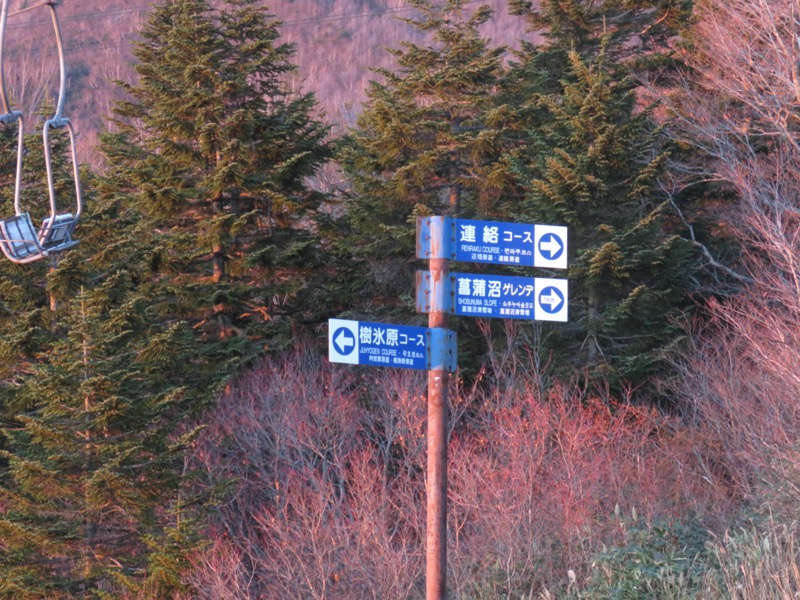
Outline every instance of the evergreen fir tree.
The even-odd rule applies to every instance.
[[[665,40],[684,27],[691,15],[692,2],[685,0],[603,0],[588,2],[584,0],[541,0],[535,3],[530,0],[508,0],[511,13],[522,16],[529,24],[530,30],[541,33],[547,41],[545,45],[575,51],[585,58],[596,55],[602,43],[614,61],[628,59],[640,64],[664,58]],[[536,47],[526,42],[523,46],[523,51],[531,51]]]
[[[505,111],[494,104],[493,92],[502,74],[503,48],[492,48],[478,30],[492,15],[485,5],[468,15],[459,0],[414,0],[411,4],[420,11],[420,17],[408,21],[431,36],[432,45],[405,44],[392,51],[398,65],[395,71],[377,70],[384,82],[371,81],[366,104],[355,129],[345,147],[342,161],[353,188],[347,203],[346,251],[357,271],[346,279],[354,285],[344,297],[360,310],[377,314],[398,304],[398,297],[411,295],[413,287],[415,216],[428,214],[470,216],[489,211],[502,193],[504,171],[493,169],[500,153],[500,137],[504,127]]]
[[[186,403],[193,396],[175,383],[173,373],[182,371],[193,334],[183,323],[164,329],[147,315],[149,303],[125,271],[119,271],[92,290],[81,293],[69,303],[61,325],[66,334],[51,346],[47,359],[36,365],[18,390],[18,397],[34,408],[16,416],[15,423],[3,429],[11,450],[2,454],[9,467],[0,480],[0,596],[12,598],[116,597],[118,593],[146,592],[147,597],[167,597],[179,584],[180,565],[169,551],[173,535],[185,535],[183,554],[191,548],[192,531],[188,520],[179,520],[182,453],[187,437],[176,437],[177,423],[186,413]]]
[[[117,107],[116,131],[105,136],[106,172],[89,183],[98,193],[80,228],[81,244],[57,265],[75,275],[47,288],[59,290],[58,316],[40,336],[50,304],[30,271],[9,280],[8,297],[27,312],[18,335],[1,349],[8,364],[6,386],[13,409],[5,421],[0,496],[0,597],[111,597],[128,593],[146,597],[172,597],[194,539],[193,515],[185,490],[183,421],[203,410],[242,361],[273,341],[270,325],[307,309],[301,302],[304,270],[314,268],[317,250],[307,222],[321,197],[307,190],[303,181],[328,157],[327,128],[312,118],[313,96],[288,93],[292,47],[277,43],[278,25],[252,0],[231,0],[218,12],[204,1],[174,0],[155,8],[138,50],[140,83],[126,88],[131,98]]]
[[[57,335],[59,302],[74,293],[84,281],[87,271],[84,257],[76,247],[75,250],[23,265],[15,264],[1,257],[0,264],[0,323],[5,333],[0,341],[0,413],[4,405],[11,412],[24,407],[17,406],[13,399],[19,381]],[[40,225],[49,214],[50,210],[42,142],[41,125],[40,121],[35,127],[39,130],[25,135],[25,152],[21,193],[22,209],[30,212],[34,225]],[[51,155],[58,208],[65,212],[74,211],[75,191],[66,133],[56,129],[51,135]],[[4,219],[14,214],[14,193],[17,145],[16,140],[16,123],[2,127],[0,131],[0,171],[3,175],[0,185],[0,203]],[[45,103],[38,113],[39,121],[52,114],[52,105]],[[86,196],[91,196],[91,186],[85,187]]]
[[[533,24],[547,27],[548,42],[541,47],[525,46],[504,85],[503,101],[516,105],[521,133],[507,159],[517,176],[517,192],[503,208],[513,219],[569,226],[570,249],[570,323],[552,327],[551,349],[575,367],[614,382],[640,383],[652,372],[663,350],[678,338],[671,321],[687,304],[697,260],[687,242],[670,229],[670,220],[657,181],[664,171],[669,152],[663,135],[652,119],[651,108],[641,103],[632,74],[637,66],[637,51],[630,48],[633,32],[649,31],[643,21],[645,14],[651,19],[650,30],[663,32],[664,22],[641,1],[628,13],[616,14],[617,3],[601,3],[603,7],[571,1],[542,3],[541,10],[531,11]]]
[[[246,356],[257,350],[270,326],[303,313],[302,296],[306,272],[315,266],[316,246],[307,224],[322,197],[306,189],[305,181],[331,154],[325,139],[329,129],[310,116],[315,104],[312,96],[290,94],[288,78],[293,72],[291,45],[277,43],[279,25],[251,0],[230,0],[218,12],[203,0],[169,0],[154,10],[137,51],[139,84],[124,86],[131,99],[117,106],[117,133],[107,137],[104,152],[109,156],[108,189],[125,190],[119,200],[143,217],[138,234],[149,241],[151,269],[160,282],[169,314],[184,316],[205,339],[225,342],[214,347],[230,358]]]

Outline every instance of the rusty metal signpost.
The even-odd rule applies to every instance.
[[[442,371],[428,371],[427,439],[427,469],[426,492],[427,496],[426,519],[426,599],[444,599],[446,594],[447,537],[447,475],[448,453],[447,434],[449,397],[449,373]],[[429,327],[447,327],[449,317],[447,287],[444,282],[449,281],[450,240],[449,219],[443,218],[417,219],[417,257],[429,260],[429,289],[430,309],[426,311],[429,316]]]
[[[429,327],[447,327],[449,314],[480,317],[519,318],[552,321],[568,321],[568,286],[566,280],[455,273],[450,273],[449,260],[556,269],[567,269],[567,227],[466,220],[442,216],[417,218],[417,258],[429,260],[429,270],[417,272],[417,311],[429,314]],[[428,428],[426,590],[426,600],[446,600],[446,588],[448,372],[429,371],[428,386]]]
[[[333,362],[428,370],[428,409],[427,414],[428,446],[427,465],[426,600],[446,600],[447,531],[447,449],[449,375],[457,369],[456,334],[448,329],[449,315],[526,319],[566,322],[568,317],[568,285],[565,279],[516,277],[450,272],[450,260],[555,269],[567,269],[567,227],[466,220],[442,216],[417,218],[417,258],[429,260],[429,270],[417,272],[417,312],[428,314],[428,328],[335,319],[329,319],[329,360]]]

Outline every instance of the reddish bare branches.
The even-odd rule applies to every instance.
[[[693,46],[684,55],[689,67],[682,90],[669,98],[682,139],[705,151],[705,160],[697,172],[701,177],[726,183],[739,200],[716,215],[742,242],[741,270],[748,272],[747,283],[735,297],[709,303],[711,322],[693,334],[692,346],[685,359],[678,362],[680,383],[676,387],[692,410],[698,430],[708,437],[707,446],[715,450],[702,459],[709,473],[723,473],[746,494],[787,485],[786,466],[797,464],[796,441],[800,435],[800,412],[797,407],[800,386],[800,156],[800,7],[795,0],[704,0],[697,5],[698,18],[692,38]]]
[[[356,371],[351,367],[325,365],[311,355],[299,354],[264,363],[228,393],[210,419],[208,435],[195,454],[211,481],[233,480],[211,531],[215,543],[197,558],[192,580],[207,598],[305,597],[310,598],[418,598],[423,591],[425,523],[425,412],[424,379],[408,372]],[[515,387],[506,387],[502,394],[453,391],[454,404],[467,407],[451,434],[448,580],[454,597],[505,596],[510,590],[539,589],[553,574],[580,568],[593,544],[615,541],[621,533],[614,517],[615,505],[628,513],[634,508],[645,517],[689,515],[726,505],[727,484],[714,474],[708,480],[699,461],[701,437],[650,410],[622,405],[560,385],[543,397],[536,378],[528,388],[521,373]],[[590,543],[586,538],[589,526],[599,533]]]

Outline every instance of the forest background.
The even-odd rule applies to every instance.
[[[459,367],[451,394],[448,583],[453,598],[793,598],[800,587],[797,538],[799,245],[797,108],[800,97],[798,5],[794,0],[544,0],[348,2],[170,0],[152,5],[119,1],[60,5],[69,63],[69,116],[81,131],[80,156],[87,208],[75,250],[29,265],[0,264],[0,597],[22,598],[418,598],[424,592],[425,381],[413,372],[331,365],[324,358],[330,316],[422,325],[414,300],[414,219],[429,214],[567,225],[570,231],[570,323],[452,319],[459,338]],[[56,59],[40,8],[9,18],[6,73],[13,104],[41,118],[52,111]],[[22,200],[36,222],[46,216],[42,136],[26,132]],[[0,197],[12,215],[16,125],[0,129]],[[74,202],[66,140],[56,135],[57,192],[64,208]]]

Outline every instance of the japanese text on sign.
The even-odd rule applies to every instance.
[[[491,262],[522,265],[533,264],[533,240],[534,230],[532,225],[522,225],[511,223],[504,223],[456,220],[456,260],[475,262]]]
[[[406,329],[402,331],[396,327],[373,324],[363,324],[359,325],[359,338],[362,356],[366,358],[367,363],[380,363],[386,365],[413,367],[415,360],[425,360],[425,337],[423,332],[409,334]]]
[[[461,274],[453,274],[455,281],[455,313],[459,315],[533,319],[534,315],[535,280],[531,278]]]

